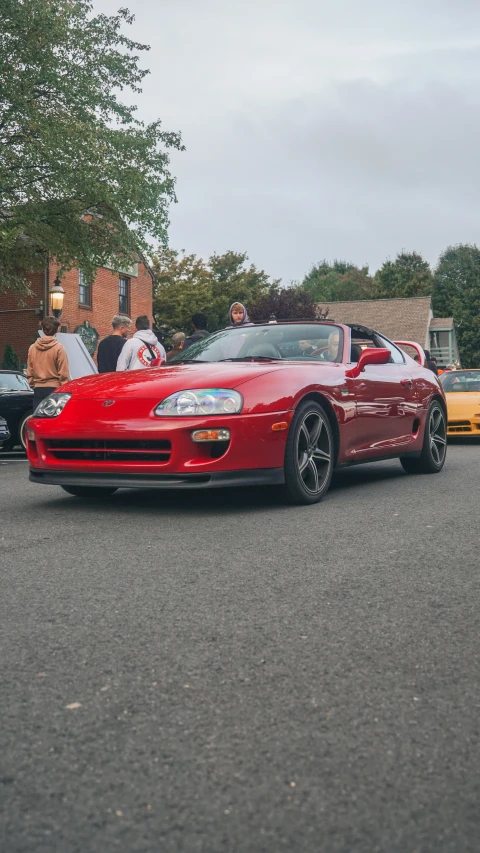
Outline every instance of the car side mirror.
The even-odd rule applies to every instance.
[[[359,356],[358,363],[353,367],[345,372],[348,378],[357,378],[367,365],[372,364],[380,365],[388,363],[391,356],[390,350],[386,348],[364,348]]]

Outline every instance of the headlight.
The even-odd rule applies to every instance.
[[[68,402],[72,395],[68,393],[53,393],[44,399],[35,410],[33,414],[34,417],[49,418],[57,417],[62,411]]]
[[[186,416],[227,415],[239,413],[242,409],[243,401],[242,395],[233,390],[213,388],[215,389],[198,389],[179,391],[169,396],[158,405],[155,410],[155,416]]]

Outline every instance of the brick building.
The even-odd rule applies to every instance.
[[[75,268],[66,273],[61,281],[65,294],[62,313],[60,319],[62,332],[79,332],[93,357],[101,339],[112,332],[111,321],[114,314],[125,313],[134,318],[145,313],[152,320],[153,277],[149,267],[142,261],[127,269],[119,271],[108,268],[100,268],[93,282],[89,283],[80,269]],[[57,266],[50,262],[43,273],[26,275],[32,290],[32,296],[24,300],[24,304],[19,305],[17,296],[4,294],[0,298],[0,364],[7,343],[11,343],[20,357],[22,365],[26,363],[28,347],[36,339],[41,317],[51,314],[49,293],[57,274]]]

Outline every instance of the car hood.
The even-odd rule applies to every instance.
[[[280,362],[202,363],[182,364],[115,373],[96,375],[74,380],[61,387],[61,391],[72,393],[77,399],[105,399],[128,395],[159,400],[177,391],[192,388],[203,388],[220,387],[233,389],[250,380],[266,374],[284,370],[311,371],[316,367],[311,362]],[[322,376],[334,372],[338,376],[339,365],[321,365]]]
[[[446,396],[448,412],[450,418],[452,415],[459,416],[463,413],[470,413],[473,411],[480,413],[480,392],[448,392]]]

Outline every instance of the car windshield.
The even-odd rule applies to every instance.
[[[14,373],[0,373],[0,393],[11,391],[26,391],[30,390],[26,378],[20,374]]]
[[[340,327],[330,324],[313,323],[291,324],[270,323],[265,325],[250,325],[235,329],[225,329],[200,340],[171,360],[169,364],[193,361],[210,362],[252,360],[274,360],[301,361],[321,363],[341,361],[343,348],[343,333]]]
[[[440,380],[446,393],[465,392],[480,392],[480,370],[478,371],[450,371],[442,374]]]

